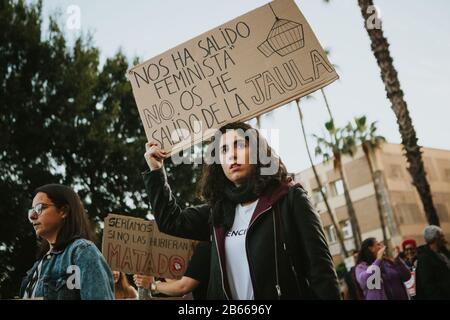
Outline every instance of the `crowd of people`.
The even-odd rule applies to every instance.
[[[144,275],[134,275],[133,280],[138,289],[134,289],[126,275],[118,271],[112,271],[95,244],[88,218],[78,194],[66,186],[51,184],[36,189],[28,217],[40,241],[40,248],[35,263],[25,276],[20,291],[20,297],[26,299],[134,299],[159,296],[184,296],[192,292],[195,299],[221,299],[242,300],[265,299],[341,299],[338,281],[320,219],[301,185],[293,183],[283,163],[260,133],[245,123],[233,123],[220,128],[218,135],[209,146],[210,156],[218,161],[210,161],[204,164],[200,189],[204,204],[195,207],[181,208],[169,184],[163,162],[170,155],[155,142],[147,142],[145,156],[149,169],[142,176],[159,230],[167,234],[199,241],[185,275],[180,280],[160,279]],[[346,275],[348,298],[359,299],[450,299],[450,257],[442,230],[435,226],[428,226],[424,233],[426,245],[418,248],[414,241],[404,241],[402,252],[394,249],[391,256],[386,255],[386,248],[374,238],[366,239],[355,256],[357,265]]]
[[[402,241],[402,251],[397,247],[393,248],[391,256],[386,254],[386,247],[374,238],[365,239],[362,243],[360,250],[355,253],[356,263],[344,276],[345,287],[343,299],[354,300],[450,300],[450,254],[444,234],[440,227],[429,225],[424,230],[424,245],[418,247],[416,241],[412,239]]]

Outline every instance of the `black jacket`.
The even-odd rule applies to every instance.
[[[297,186],[282,185],[271,194],[260,198],[251,219],[246,238],[246,247],[255,299],[323,299],[340,299],[339,289],[336,275],[321,223],[310,203],[304,190]],[[211,209],[207,204],[183,209],[179,207],[167,182],[166,172],[162,169],[143,173],[144,182],[150,199],[151,207],[160,231],[175,236],[203,241],[212,240],[210,279],[208,290],[208,299],[231,299],[225,267],[225,229],[220,227],[213,227],[210,223]],[[278,268],[277,278],[276,260]],[[277,290],[277,282],[280,290]]]
[[[450,299],[450,270],[442,258],[439,257],[438,254],[431,250],[427,244],[418,248],[417,257],[418,259],[416,273],[416,299],[435,300],[444,299],[446,300]],[[448,250],[444,250],[443,252],[450,260],[450,254]]]

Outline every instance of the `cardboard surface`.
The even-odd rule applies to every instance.
[[[105,224],[102,245],[102,252],[111,268],[113,270],[121,271],[128,274],[142,274],[165,278],[177,279],[181,278],[186,269],[194,248],[194,241],[175,237],[159,232],[155,221],[150,221],[142,219],[120,215],[113,214],[109,214],[104,222]]]
[[[155,140],[164,149],[172,154],[210,137],[214,134],[214,130],[228,123],[248,120],[321,88],[336,80],[338,76],[306,20],[293,0],[276,0],[224,24],[130,69],[127,74],[132,86],[135,99],[148,140]]]

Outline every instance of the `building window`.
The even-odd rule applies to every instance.
[[[350,220],[345,220],[347,221],[340,222],[340,226],[343,234],[344,239],[348,239],[353,237],[352,226]]]
[[[449,181],[450,183],[450,169],[445,169],[445,177],[446,181]]]
[[[396,210],[399,220],[400,224],[410,225],[412,224],[423,223],[424,221],[424,216],[423,214],[417,205],[418,204],[410,203],[400,203],[395,206]]]
[[[438,216],[442,223],[443,222],[448,222],[449,220],[449,216],[447,208],[448,207],[444,204],[440,203],[436,203],[435,205]]]
[[[341,179],[330,182],[330,189],[332,196],[339,196],[344,194],[344,187],[342,179]]]
[[[425,162],[424,167],[427,177],[427,179],[431,180],[435,180],[434,171],[431,163],[429,163]]]
[[[326,232],[327,241],[331,244],[337,242],[337,236],[336,231],[333,225],[331,225],[325,228]]]
[[[321,193],[319,188],[316,188],[312,190],[313,194],[313,200],[315,204],[319,203],[324,201],[324,200]],[[326,188],[324,187],[322,187],[322,190],[325,195],[326,195]]]
[[[391,179],[401,179],[403,178],[401,166],[399,165],[390,165],[390,173],[389,175]]]

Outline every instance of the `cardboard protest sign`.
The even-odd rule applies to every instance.
[[[142,274],[175,279],[181,278],[185,271],[194,248],[194,241],[175,237],[159,232],[155,221],[149,221],[142,219],[113,214],[109,214],[104,222],[105,226],[104,229],[102,245],[102,252],[111,269],[124,272],[130,274]]]
[[[293,0],[276,0],[220,26],[130,69],[127,74],[148,140],[155,140],[167,151],[171,151],[172,155],[177,152],[210,137],[214,134],[214,130],[228,123],[239,121],[246,121],[323,87],[339,78],[306,20]]]

